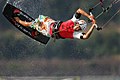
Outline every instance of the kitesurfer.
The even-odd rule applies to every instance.
[[[20,14],[17,12],[18,13],[14,13],[18,16],[14,16],[14,19],[20,24],[26,27],[30,27],[37,30],[39,32],[46,36],[51,36],[53,38],[58,39],[62,38],[61,39],[71,38],[70,39],[78,38],[76,39],[88,39],[96,26],[97,26],[96,23],[96,21],[92,15],[90,15],[80,8],[75,12],[75,13],[72,18],[73,19],[68,20],[64,22],[60,21],[56,21],[47,16],[41,15],[33,21],[31,22],[22,21],[17,14]],[[92,21],[92,24],[90,28],[87,32],[83,31],[85,30],[87,26],[87,22],[84,20],[80,20],[81,15],[85,16]],[[37,35],[37,33],[34,34]]]

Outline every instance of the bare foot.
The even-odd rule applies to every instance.
[[[20,19],[19,17],[14,17],[14,18],[18,23]]]

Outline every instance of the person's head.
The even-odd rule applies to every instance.
[[[74,27],[75,30],[77,31],[81,30],[85,30],[87,26],[87,25],[86,21],[82,20],[78,20],[80,21],[77,21],[75,26]]]

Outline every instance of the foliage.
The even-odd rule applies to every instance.
[[[58,40],[55,42],[54,43],[52,39],[50,42],[47,46],[44,46],[35,41],[30,38],[29,38],[23,34],[18,32],[17,33],[15,32],[7,31],[10,33],[4,33],[4,35],[0,37],[0,56],[2,60],[2,58],[11,59],[15,59],[30,58],[35,57],[42,58],[46,58],[50,59],[53,58],[70,59],[89,59],[97,57],[101,57],[115,55],[120,53],[120,48],[119,50],[120,44],[120,38],[117,36],[119,36],[119,32],[116,30],[108,30],[108,29],[101,32],[97,32],[95,31],[89,40],[84,40],[86,41],[80,40],[69,40],[71,39],[63,40]]]

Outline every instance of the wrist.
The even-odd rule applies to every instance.
[[[91,20],[92,20],[91,16],[89,14],[88,18]]]

